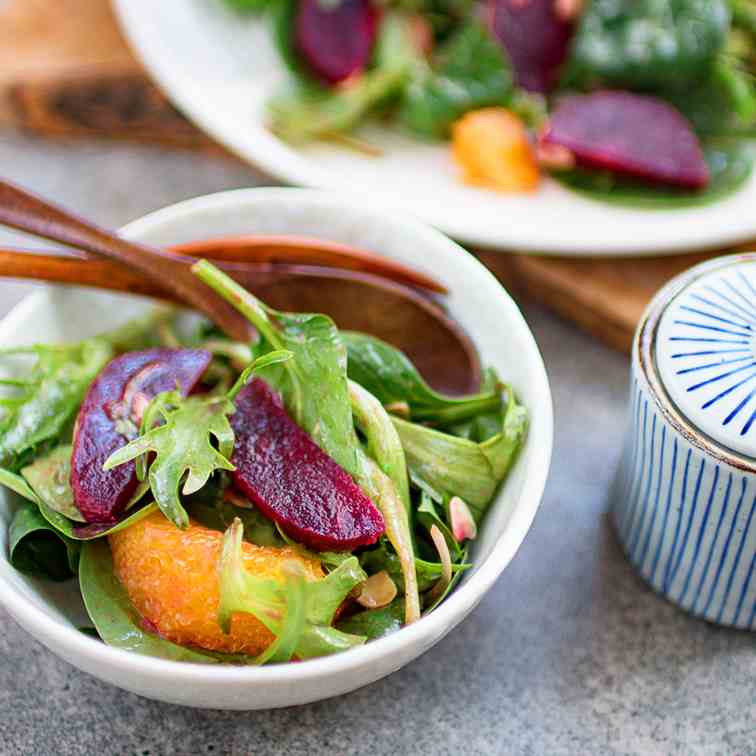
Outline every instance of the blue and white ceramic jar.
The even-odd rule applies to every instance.
[[[659,292],[647,310],[635,336],[632,365],[630,428],[614,495],[613,520],[621,542],[633,566],[655,590],[684,609],[713,623],[756,630],[756,254],[726,256],[696,267],[674,280]]]

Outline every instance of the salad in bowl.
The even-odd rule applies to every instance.
[[[340,331],[326,315],[279,312],[268,307],[213,265],[203,260],[194,267],[195,274],[247,317],[258,335],[252,344],[228,341],[207,321],[182,329],[173,310],[162,308],[115,330],[74,343],[5,348],[0,447],[0,482],[22,500],[10,522],[8,537],[10,562],[18,571],[56,582],[76,577],[91,624],[82,628],[110,646],[169,660],[240,665],[300,661],[346,651],[415,623],[442,603],[471,564],[468,547],[527,436],[527,411],[496,372],[489,369],[478,394],[450,398],[434,391],[404,354],[370,334]]]

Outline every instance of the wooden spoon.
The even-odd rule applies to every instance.
[[[276,309],[292,311],[317,311],[330,315],[341,328],[369,332],[393,344],[406,353],[434,388],[452,394],[473,392],[479,388],[481,371],[478,355],[468,336],[435,302],[407,286],[361,271],[275,263],[229,263],[215,260],[217,264],[254,294]],[[152,278],[108,260],[80,259],[36,252],[6,249],[0,251],[0,276],[76,284],[163,298],[181,302],[176,293],[163,287]],[[217,239],[192,245],[199,257],[223,256]],[[232,259],[238,249],[232,246]]]
[[[189,304],[207,316],[232,338],[246,341],[252,334],[251,326],[235,309],[198,280],[189,269],[188,260],[166,254],[155,248],[125,240],[113,232],[103,229],[9,183],[0,180],[0,223],[34,235],[76,248],[97,256],[112,259],[161,283],[173,293],[178,300]]]

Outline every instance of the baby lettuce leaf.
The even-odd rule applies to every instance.
[[[229,461],[234,449],[234,433],[228,418],[235,410],[233,399],[256,370],[291,359],[291,352],[277,351],[260,357],[245,370],[229,393],[221,396],[191,396],[183,399],[178,392],[166,392],[155,397],[145,412],[145,417],[155,418],[158,413],[162,416],[163,424],[147,431],[111,455],[105,463],[104,469],[108,470],[135,459],[141,459],[152,452],[156,457],[150,462],[148,477],[151,491],[159,508],[178,528],[185,529],[189,524],[189,519],[179,497],[179,491],[188,496],[202,489],[217,470],[234,471],[234,465]]]
[[[291,20],[284,8],[280,13],[281,20],[277,23],[279,44],[283,57],[298,79],[294,88],[270,101],[271,129],[288,142],[300,142],[350,131],[370,113],[401,92],[409,77],[411,66],[417,56],[412,39],[410,24],[405,17],[395,14],[386,15],[381,24],[371,69],[356,79],[336,88],[326,88],[308,79],[292,50],[290,40]]]
[[[499,415],[498,432],[483,442],[477,442],[393,417],[392,421],[399,434],[413,481],[423,486],[428,492],[434,492],[434,497],[446,500],[455,494],[467,502],[477,522],[480,522],[499,485],[506,475],[514,457],[521,445],[527,428],[527,414],[523,407],[518,404],[511,391],[507,391],[508,399]]]
[[[429,531],[433,525],[439,528],[446,541],[453,559],[458,558],[461,551],[460,547],[453,535],[449,526],[446,521],[439,513],[435,502],[430,494],[426,491],[420,490],[420,501],[417,508],[417,519],[419,523]],[[443,502],[443,506],[448,506],[448,502]]]
[[[38,512],[47,524],[51,528],[61,537],[64,542],[73,541],[84,541],[105,536],[123,529],[154,512],[158,507],[154,504],[149,504],[139,509],[115,524],[97,524],[85,525],[70,519],[46,504],[37,491],[33,490],[27,481],[21,476],[0,468],[0,484],[11,490],[36,505]]]
[[[110,359],[118,352],[141,348],[155,341],[155,334],[160,325],[174,317],[174,310],[169,308],[155,308],[146,315],[132,321],[117,329],[78,343],[61,345],[38,345],[0,350],[0,356],[32,358],[34,363],[27,374],[0,383],[12,391],[11,395],[0,398],[0,465],[16,471],[30,462],[39,448],[69,439],[64,438],[91,382]]]
[[[3,350],[0,354],[33,356],[35,361],[30,373],[22,379],[14,395],[0,399],[0,407],[6,411],[0,417],[0,465],[15,470],[19,469],[42,444],[57,441],[78,409],[91,382],[114,353],[111,344],[100,338],[93,338],[74,345],[52,346],[37,345],[31,347]]]
[[[73,576],[77,571],[79,552],[79,544],[61,534],[42,517],[34,504],[28,503],[16,511],[9,529],[9,551],[11,564],[18,570],[27,574],[56,581],[63,581]]]
[[[514,81],[511,67],[502,48],[482,22],[472,19],[454,33],[442,46],[435,57],[432,66],[419,57],[413,67],[413,75],[405,91],[399,113],[400,120],[416,135],[427,138],[440,139],[448,137],[453,123],[468,111],[484,107],[508,104],[514,92]]]
[[[79,567],[79,577],[81,593],[89,616],[102,640],[110,646],[146,655],[177,661],[208,663],[217,663],[219,659],[210,655],[174,644],[144,630],[139,614],[133,606],[125,589],[115,575],[110,550],[106,540],[83,543]]]
[[[323,579],[312,581],[306,581],[300,565],[294,562],[285,567],[287,578],[285,583],[251,574],[243,567],[242,554],[243,524],[237,518],[226,533],[218,566],[220,589],[218,621],[224,631],[229,633],[233,614],[243,612],[252,614],[276,636],[276,642],[258,659],[258,663],[289,661],[294,655],[302,659],[338,652],[364,643],[365,638],[347,634],[331,626],[336,611],[348,594],[366,578],[355,556],[350,558]]]
[[[704,154],[711,173],[710,183],[705,190],[698,192],[675,191],[620,177],[605,171],[571,170],[552,174],[554,178],[566,187],[591,199],[605,203],[652,210],[663,210],[707,205],[723,199],[739,190],[752,175],[754,162],[754,147],[745,142],[719,140],[704,146]]]
[[[69,444],[55,448],[47,454],[38,458],[30,465],[22,469],[21,473],[39,499],[52,509],[71,520],[78,522],[86,522],[75,506],[73,491],[70,482],[72,448]]]
[[[340,332],[348,353],[348,377],[362,386],[385,405],[404,402],[408,405],[412,419],[442,424],[453,423],[486,411],[497,410],[501,404],[500,392],[495,384],[478,394],[464,397],[446,397],[431,389],[408,358],[399,350],[379,339],[366,334],[354,332]]]
[[[273,350],[288,350],[294,355],[293,359],[281,365],[261,371],[260,376],[282,395],[287,410],[296,423],[306,431],[325,452],[357,480],[361,472],[358,457],[359,443],[355,433],[347,386],[347,354],[338,330],[332,320],[325,315],[278,312],[268,307],[210,263],[202,261],[193,267],[196,275],[244,314],[259,332],[262,338],[257,353]]]
[[[337,628],[343,632],[366,637],[368,641],[389,635],[401,629],[405,611],[403,599],[397,598],[388,606],[377,609],[362,611],[351,616],[337,623]]]
[[[401,442],[388,414],[378,400],[354,381],[349,381],[349,392],[353,414],[357,425],[367,439],[369,458],[366,454],[361,462],[364,472],[360,482],[383,514],[387,536],[399,557],[405,594],[406,623],[410,623],[420,618],[420,603],[415,566],[413,538],[410,521],[411,507],[408,476],[405,457]]]
[[[730,12],[724,0],[592,0],[582,17],[567,70],[566,81],[571,85],[591,86],[597,83],[625,86],[635,89],[662,89],[696,81],[705,74],[725,45],[730,26]]]

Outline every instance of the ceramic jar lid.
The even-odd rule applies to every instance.
[[[661,383],[680,414],[695,428],[716,444],[745,457],[756,459],[756,261],[733,258],[733,264],[713,269],[694,279],[675,295],[661,315],[653,346],[654,361]]]

